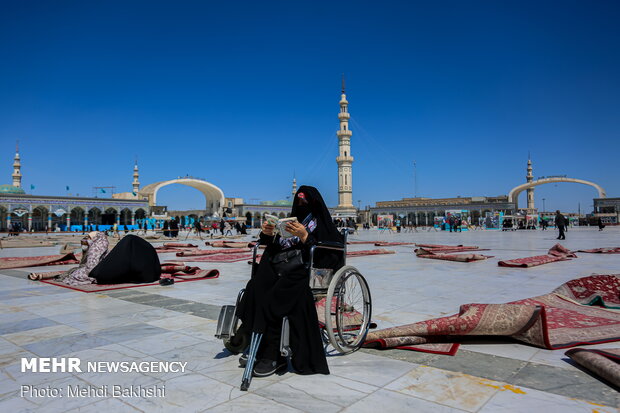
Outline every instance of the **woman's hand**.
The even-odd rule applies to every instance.
[[[266,221],[264,221],[262,225],[261,229],[264,234],[268,236],[273,236],[273,231],[274,233],[275,226],[270,224]]]
[[[293,221],[286,224],[286,230],[295,236],[299,237],[299,238],[304,244],[308,236],[308,233],[304,225],[296,221]]]

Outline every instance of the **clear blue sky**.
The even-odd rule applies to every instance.
[[[34,194],[64,195],[67,184],[73,193],[92,195],[92,186],[116,186],[118,191],[129,191],[134,157],[138,157],[142,185],[187,174],[202,177],[222,188],[227,196],[274,201],[288,196],[294,172],[299,182],[318,186],[329,205],[337,204],[337,119],[341,74],[345,72],[351,117],[354,196],[362,205],[414,195],[413,160],[417,160],[418,195],[432,197],[501,195],[524,181],[527,157],[530,150],[536,176],[562,174],[597,182],[612,196],[620,196],[620,3],[616,1],[435,2],[159,1],[4,1],[0,2],[0,137],[4,148],[0,166],[2,183],[10,183],[14,141],[19,138],[25,189],[35,184]],[[594,188],[575,184],[538,186],[536,193],[537,207],[545,196],[547,209],[591,210]],[[159,202],[173,208],[190,208],[205,205],[200,192],[175,184],[160,191]]]

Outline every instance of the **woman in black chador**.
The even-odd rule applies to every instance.
[[[238,306],[237,313],[242,322],[236,337],[253,332],[264,334],[258,352],[253,374],[258,377],[264,377],[272,374],[286,365],[286,360],[279,355],[279,344],[283,317],[288,315],[290,327],[290,344],[292,352],[292,365],[299,374],[329,374],[329,371],[321,338],[313,296],[309,286],[309,275],[308,268],[310,247],[318,242],[343,242],[343,238],[333,223],[328,210],[318,190],[309,186],[301,186],[294,197],[291,216],[297,218],[298,222],[289,223],[286,228],[294,237],[285,239],[273,234],[274,227],[264,222],[259,241],[267,247],[259,264],[253,270],[242,299]],[[278,252],[300,250],[305,265],[279,276],[271,260]],[[315,255],[314,267],[335,269],[342,265],[342,253],[323,249]]]
[[[122,239],[89,273],[89,277],[96,279],[97,284],[141,283],[149,283],[158,281],[161,275],[161,266],[157,253],[150,243],[137,236],[131,235],[126,235]]]

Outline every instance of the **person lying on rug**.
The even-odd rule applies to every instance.
[[[78,285],[91,284],[95,282],[94,278],[88,277],[90,273],[107,254],[109,245],[107,237],[104,233],[95,231],[90,233],[80,241],[83,253],[82,258],[78,266],[67,271],[59,275],[52,276],[67,285]],[[37,280],[46,279],[45,273],[31,273],[28,277],[32,280]]]
[[[94,232],[84,239],[84,255],[79,266],[64,273],[56,276],[58,280],[69,285],[102,284],[141,283],[149,283],[158,281],[161,275],[161,267],[157,253],[150,243],[135,235],[127,235],[108,253],[108,240],[104,233]],[[46,277],[34,278],[32,273],[28,278],[35,279],[41,279]]]
[[[291,362],[294,369],[301,374],[329,374],[329,371],[318,325],[318,319],[313,297],[309,284],[309,273],[306,264],[309,260],[310,247],[320,241],[343,242],[343,238],[332,221],[328,210],[318,190],[313,187],[301,186],[294,198],[291,217],[296,217],[298,221],[288,223],[285,229],[294,236],[290,238],[282,238],[279,234],[274,236],[274,226],[264,221],[260,235],[261,243],[267,246],[260,262],[253,271],[242,298],[237,308],[237,315],[242,320],[242,324],[231,341],[253,333],[264,334],[257,353],[257,357],[253,372],[255,377],[266,377],[287,366],[286,359],[280,356],[279,347],[283,317],[287,315],[291,326],[290,344],[293,356]],[[315,262],[316,268],[334,268],[341,264],[342,254],[329,252],[321,257],[317,256]],[[287,260],[295,264],[288,268],[284,268],[278,263]],[[242,367],[248,362],[245,355],[239,360]],[[286,260],[281,254],[287,254]]]

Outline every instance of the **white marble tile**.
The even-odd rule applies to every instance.
[[[238,389],[240,387],[244,370],[243,368],[239,366],[239,355],[231,355],[221,359],[217,363],[213,363],[200,371],[200,373]],[[280,372],[268,377],[260,378],[253,378],[251,384],[250,391],[256,391],[262,388],[283,380],[292,374],[287,372]]]
[[[341,411],[342,406],[329,401],[324,400],[318,397],[318,395],[298,389],[281,381],[252,391],[265,398],[274,400],[291,407],[308,412],[316,412],[329,413]]]
[[[135,349],[139,351],[147,349],[152,354],[156,354],[178,349],[203,342],[200,339],[176,332],[170,332],[148,337],[149,338],[139,339],[123,342],[123,345]]]
[[[467,343],[461,345],[460,349],[486,354],[526,361],[530,360],[540,349],[536,347],[511,342],[506,340],[505,342],[497,343],[487,343],[473,344]]]
[[[619,410],[617,406],[606,406],[589,402],[523,387],[518,387],[507,385],[502,385],[499,390],[479,411],[481,413],[506,412],[516,413],[520,412],[527,413],[536,411],[543,412],[572,412],[595,413],[617,413]]]
[[[94,397],[69,397],[68,386],[77,386],[80,388],[84,388],[88,387],[88,383],[74,376],[70,376],[46,382],[44,385],[34,386],[36,388],[46,388],[57,389],[59,397],[40,397],[35,393],[29,391],[23,392],[20,388],[20,396],[23,394],[24,399],[37,405],[36,410],[48,412],[65,412],[72,409],[92,403],[101,399]]]
[[[326,401],[339,406],[344,407],[348,406],[363,398],[378,389],[378,387],[332,375],[313,375],[307,376],[294,374],[290,374],[279,383],[290,386],[293,391],[303,392],[312,394],[313,398]]]
[[[431,412],[435,413],[464,412],[462,410],[414,397],[406,395],[402,393],[381,389],[349,406],[342,410],[343,413],[366,413],[389,412]]]
[[[226,384],[214,380],[199,374],[189,374],[173,378],[164,382],[165,390],[165,397],[155,398],[121,398],[121,400],[143,411],[148,412],[191,411],[201,411],[233,399],[244,394],[244,393]]]
[[[424,366],[420,366],[386,386],[385,388],[422,399],[471,412],[475,412],[487,402],[498,390],[500,383],[460,373],[451,372],[439,369]]]
[[[64,325],[55,325],[53,326],[45,327],[24,331],[3,335],[3,338],[17,345],[23,345],[33,343],[39,341],[60,337],[73,334],[80,333],[78,329]]]
[[[93,403],[70,410],[66,413],[96,413],[113,411],[122,413],[129,412],[139,412],[141,411],[116,398],[110,398],[98,401]]]
[[[192,329],[201,330],[205,326],[209,324],[213,324],[213,321],[205,319],[204,318],[186,314],[179,314],[176,316],[147,322],[148,324],[169,330],[179,330],[186,329],[190,330]]]
[[[301,410],[295,409],[289,406],[284,405],[273,400],[267,399],[255,394],[250,393],[208,409],[204,412],[215,413],[244,413],[248,412],[265,413],[273,413],[277,412],[286,413],[290,413],[301,412]]]
[[[417,366],[416,364],[373,355],[366,353],[358,352],[344,356],[340,356],[328,357],[328,362],[331,374],[337,376],[364,383],[374,386],[383,386],[401,376]]]

